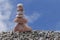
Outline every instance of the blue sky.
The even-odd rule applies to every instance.
[[[2,6],[3,8],[0,8],[0,9],[3,9],[3,10],[0,10],[1,12],[4,12],[4,13],[0,13],[0,15],[1,15],[5,18],[2,19],[2,17],[0,17],[0,19],[1,21],[0,21],[0,26],[2,26],[2,27],[0,27],[1,30],[2,30],[2,28],[4,28],[4,26],[2,26],[2,25],[7,25],[5,26],[5,31],[7,29],[7,30],[12,30],[14,27],[15,26],[15,23],[13,21],[16,15],[16,6],[18,3],[22,3],[24,5],[24,11],[25,11],[24,13],[25,13],[26,18],[28,19],[28,24],[33,30],[58,30],[59,31],[60,30],[60,0],[3,0],[3,1],[0,1],[0,5],[4,5],[5,4],[6,5],[5,3],[7,3],[8,4],[8,6],[6,6],[7,8],[4,7],[4,6]],[[7,11],[5,11],[5,10],[10,10],[8,11],[8,14],[5,13],[5,12],[7,12]],[[5,8],[4,10],[3,8]],[[1,23],[3,24],[1,25]],[[4,3],[4,2],[6,2]],[[3,15],[3,14],[5,14]],[[4,16],[4,15],[6,15]],[[4,30],[3,30],[4,31]]]

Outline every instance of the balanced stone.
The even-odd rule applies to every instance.
[[[24,13],[23,6],[22,4],[18,4],[17,7],[17,14],[15,20],[14,18],[14,22],[18,23],[17,24],[15,27],[14,31],[16,32],[17,31],[21,32],[32,31],[32,29],[26,24],[27,22],[27,20],[24,16],[24,15],[23,11]]]

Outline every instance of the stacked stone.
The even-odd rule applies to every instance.
[[[17,5],[17,14],[15,20],[14,20],[16,23],[23,23],[23,22],[25,23],[26,22],[28,21],[24,18],[24,15],[23,15],[23,5],[22,4],[19,4]],[[24,22],[24,21],[26,21]]]
[[[13,32],[4,32],[0,33],[0,40],[60,40],[60,32],[48,31],[35,31],[23,32],[15,32],[11,31]]]
[[[15,32],[17,31],[21,32],[30,31],[33,30],[28,26],[27,26],[26,22],[27,24],[27,20],[24,16],[23,11],[24,13],[23,6],[22,4],[18,4],[17,7],[17,14],[15,19],[14,20],[17,24],[14,30]]]

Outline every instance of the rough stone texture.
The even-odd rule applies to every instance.
[[[60,32],[48,31],[41,31],[37,30],[37,31],[25,32],[12,32],[14,31],[6,32],[1,32],[0,35],[0,40],[60,40]]]
[[[15,33],[17,31],[22,32],[29,31],[33,30],[27,25],[27,20],[24,15],[24,11],[23,6],[24,5],[18,4],[17,9],[17,14],[15,20],[14,18],[14,22],[18,23],[17,24],[14,29]]]

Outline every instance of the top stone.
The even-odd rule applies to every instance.
[[[17,3],[17,8],[19,6],[23,6],[22,2],[21,4],[20,2],[18,5]]]

